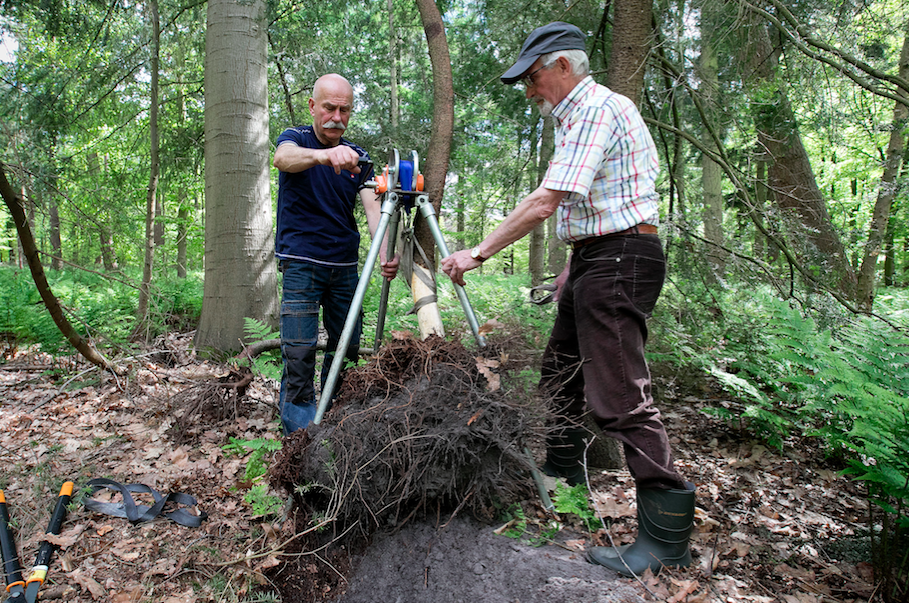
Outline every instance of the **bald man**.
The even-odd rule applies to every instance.
[[[353,110],[353,88],[341,75],[327,74],[317,80],[308,103],[313,125],[286,129],[277,139],[273,164],[279,171],[279,183],[275,251],[283,276],[283,289],[281,309],[281,348],[284,365],[279,404],[282,427],[285,435],[308,426],[315,416],[317,408],[314,380],[320,307],[329,343],[323,360],[322,383],[326,379],[358,282],[357,264],[360,236],[354,215],[357,198],[364,206],[370,234],[374,234],[380,218],[380,203],[374,191],[364,185],[373,175],[372,167],[362,169],[357,163],[369,157],[365,150],[343,137]],[[384,243],[380,248],[381,276],[390,279],[396,275],[398,258],[387,259]],[[347,354],[349,359],[356,361],[362,324],[358,321]]]

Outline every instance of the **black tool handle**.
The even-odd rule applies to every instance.
[[[34,566],[31,574],[27,581],[28,588],[27,595],[38,588],[45,579],[48,571],[48,566],[57,546],[45,540],[41,542]],[[45,534],[57,535],[60,531],[67,512],[67,507],[71,499],[74,483],[69,481],[63,484]]]
[[[22,576],[22,570],[19,560],[15,542],[12,532],[9,526],[10,517],[4,493],[0,489],[0,552],[2,552],[3,570],[7,585],[7,590],[12,593],[14,587],[18,585],[20,590],[24,584]]]

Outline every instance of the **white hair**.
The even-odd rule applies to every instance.
[[[554,63],[558,58],[563,57],[568,61],[572,68],[572,73],[577,76],[586,77],[589,72],[589,59],[585,51],[577,49],[563,50],[553,52],[546,54],[541,57],[542,64],[547,67]]]

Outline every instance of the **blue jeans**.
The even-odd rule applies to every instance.
[[[572,254],[569,275],[560,295],[557,317],[543,359],[540,390],[554,397],[557,412],[576,420],[589,408],[603,433],[623,443],[628,467],[639,488],[685,488],[682,478],[674,469],[667,435],[651,394],[651,378],[644,352],[648,332],[646,321],[653,311],[665,278],[665,259],[658,235],[639,234],[603,238],[578,249]]]
[[[324,387],[358,282],[356,266],[342,267],[324,266],[301,261],[282,260],[283,290],[281,309],[281,344],[283,367],[279,404],[282,427],[285,434],[307,426],[315,417],[317,406],[314,383],[320,307],[325,328],[328,333],[328,341],[320,378]],[[356,363],[363,318],[359,316],[345,357]]]

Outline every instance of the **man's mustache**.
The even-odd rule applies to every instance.
[[[346,126],[342,122],[330,120],[322,124],[322,129],[335,129],[343,131],[346,130]]]

